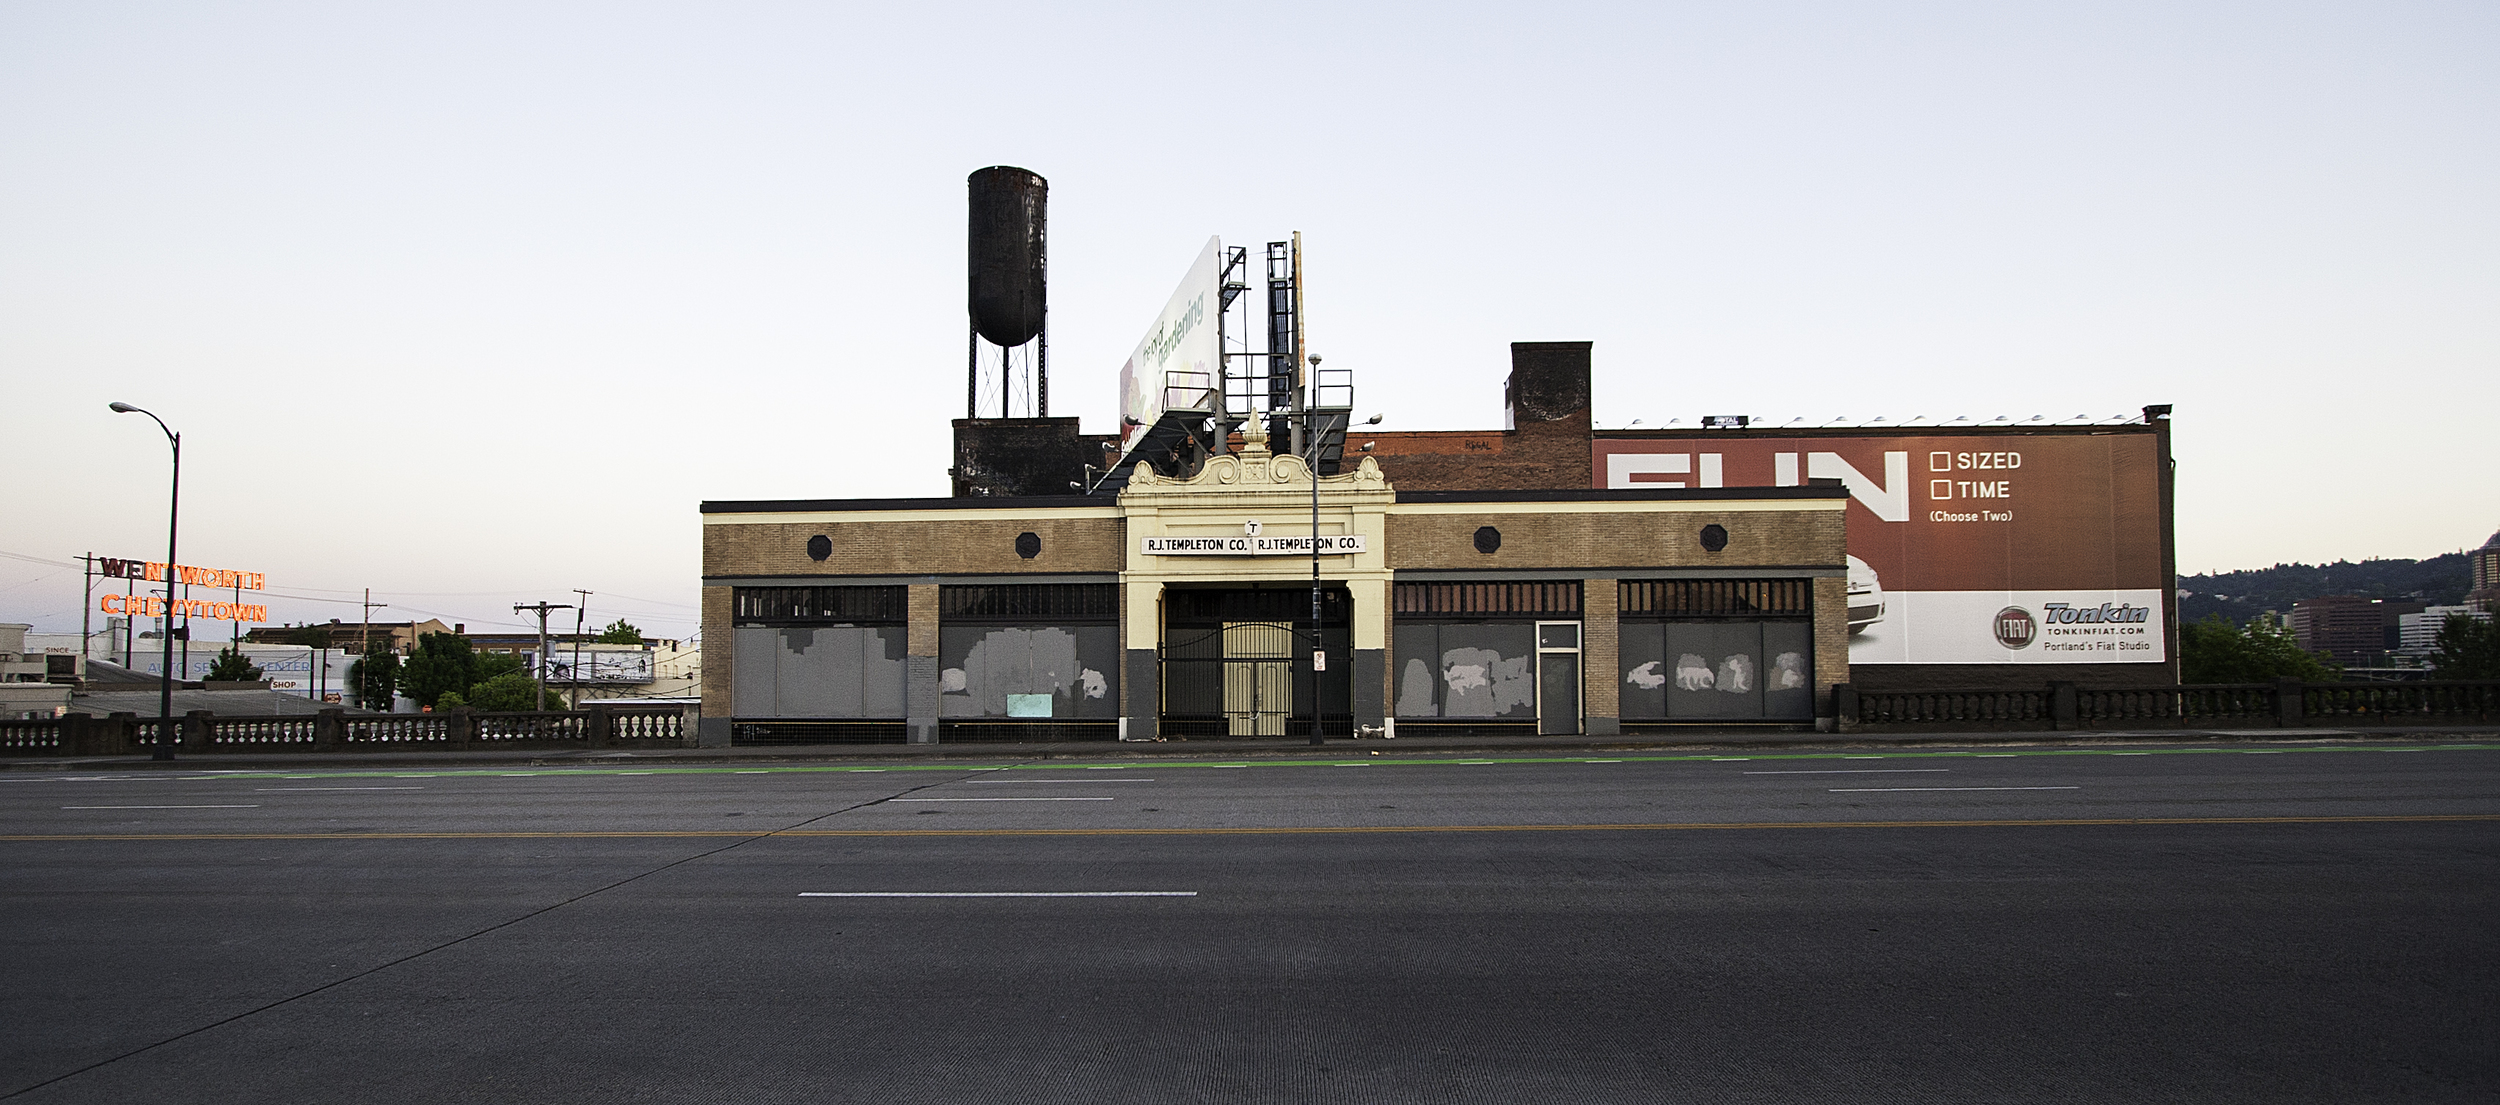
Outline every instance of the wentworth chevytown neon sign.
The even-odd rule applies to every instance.
[[[164,583],[170,574],[175,583],[225,590],[265,590],[265,574],[150,561],[96,558],[101,576]],[[244,622],[262,623],[268,620],[266,605],[226,601],[174,599],[170,604],[172,613],[185,616]],[[168,599],[156,596],[106,594],[98,600],[103,613],[136,617],[162,617],[168,613]]]

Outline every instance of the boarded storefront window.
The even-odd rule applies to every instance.
[[[1619,618],[1620,710],[1623,720],[1807,720],[1813,716],[1811,586],[1808,580],[1679,580],[1675,581],[1623,581]]]
[[[1119,715],[1117,684],[1119,649],[1115,584],[1016,584],[949,586],[940,590],[939,668],[939,714],[943,718],[1114,719]]]
[[[781,587],[736,589],[733,595],[734,627],[733,692],[737,717],[789,719],[899,719],[905,717],[905,589],[901,587]]]
[[[1393,595],[1396,618],[1392,639],[1396,675],[1394,715],[1401,719],[1481,719],[1527,721],[1536,719],[1536,621],[1580,619],[1581,591],[1578,581],[1397,583]]]

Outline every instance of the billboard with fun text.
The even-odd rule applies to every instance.
[[[1775,436],[1733,433],[1635,439],[1608,438],[1595,441],[1594,476],[1602,488],[1779,487],[1821,478],[1838,480],[1851,491],[1847,515],[1852,664],[2128,663],[2165,661],[2165,577],[2160,444],[2150,432],[2097,433]]]

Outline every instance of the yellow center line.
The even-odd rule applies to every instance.
[[[1313,826],[1181,828],[995,829],[798,829],[777,831],[667,830],[463,832],[68,834],[0,834],[0,842],[363,840],[401,840],[822,838],[1295,835],[1429,833],[1633,832],[1728,830],[2019,827],[2082,827],[2497,822],[2500,814],[2458,814],[2454,815],[2381,815],[1850,821],[1518,824],[1482,825]]]

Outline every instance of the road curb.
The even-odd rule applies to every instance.
[[[135,756],[22,758],[0,761],[0,772],[321,768],[415,768],[470,764],[513,764],[534,766],[685,765],[1042,760],[1117,760],[1121,761],[1278,759],[1394,753],[1399,757],[1538,753],[1554,755],[1764,750],[1800,751],[1969,746],[2042,747],[2129,744],[2312,744],[2366,742],[2436,743],[2500,739],[2500,726],[2448,726],[2444,727],[2292,730],[2136,730],[2049,732],[1808,733],[1721,731],[1597,738],[1548,738],[1439,736],[1426,738],[1338,740],[1316,747],[1302,740],[1251,741],[1075,742],[1041,744],[971,743],[944,745],[815,745],[705,749],[577,749],[486,751],[194,754],[170,762]]]

